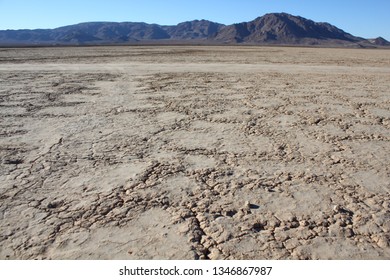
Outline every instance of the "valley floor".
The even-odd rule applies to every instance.
[[[390,51],[383,50],[260,47],[111,47],[0,49],[0,259],[390,259]]]

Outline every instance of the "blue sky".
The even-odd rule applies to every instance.
[[[198,19],[206,19],[226,24],[249,21],[266,13],[275,12],[285,12],[305,17],[317,21],[323,21],[328,22],[354,35],[369,38],[381,36],[390,41],[390,0],[0,0],[0,30],[9,29],[20,29],[51,28],[83,22],[92,21],[139,21],[169,25],[176,24],[183,21]]]

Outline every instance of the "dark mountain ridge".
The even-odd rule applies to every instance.
[[[205,20],[197,20],[185,22],[172,26],[168,26],[138,22],[90,22],[61,27],[53,29],[19,30],[8,30],[0,31],[0,45],[88,45],[111,44],[127,44],[149,42],[158,44],[160,42],[168,43],[233,44],[312,45],[333,45],[361,47],[377,47],[390,46],[389,42],[380,37],[373,39],[366,39],[354,36],[328,23],[319,23],[305,18],[284,13],[273,13],[259,17],[252,21],[229,25],[225,25]]]
[[[51,29],[21,30],[10,30],[0,31],[0,44],[66,44],[84,44],[127,43],[145,41],[172,40],[203,40],[207,39],[218,31],[224,25],[204,20],[197,20],[181,23],[175,26],[163,26],[156,24],[149,24],[141,22],[88,22]]]
[[[350,42],[358,42],[364,40],[363,38],[356,37],[328,23],[317,23],[311,20],[296,16],[294,16],[284,13],[278,14],[267,14],[252,21],[235,24],[226,27],[216,34],[216,39],[218,40],[227,41],[232,40],[238,43],[246,42],[255,43],[273,43],[273,42],[289,44],[303,43],[304,41],[310,39],[315,42],[330,40],[338,40]]]

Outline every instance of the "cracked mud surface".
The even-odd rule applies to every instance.
[[[0,49],[0,259],[390,259],[390,60],[388,50],[364,50],[233,47],[101,47],[92,48]]]

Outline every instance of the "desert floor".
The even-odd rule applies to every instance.
[[[390,259],[390,50],[259,47],[220,47],[150,46],[146,47],[111,47],[0,49],[0,259]]]

